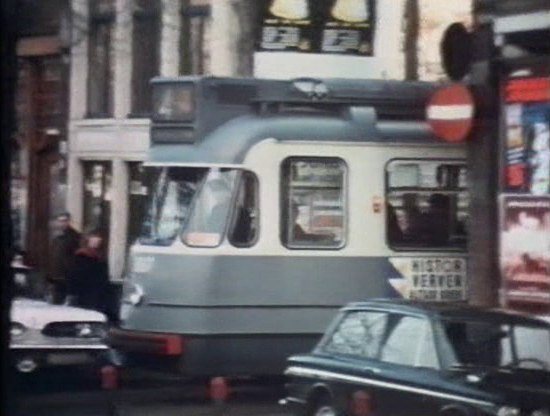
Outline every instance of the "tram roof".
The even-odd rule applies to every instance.
[[[295,87],[296,82],[307,83],[311,80],[288,81],[251,79],[182,77],[154,79],[152,85],[178,85],[194,83],[195,89],[205,95],[204,103],[196,97],[197,119],[192,125],[197,137],[184,143],[157,142],[152,138],[147,164],[198,165],[242,165],[249,149],[259,142],[269,139],[280,141],[302,141],[354,143],[365,142],[396,144],[401,143],[419,144],[440,143],[433,135],[424,119],[420,116],[435,85],[430,83],[371,80],[351,80],[335,79],[311,81],[314,87],[322,84],[329,91],[323,98],[313,97]],[[242,90],[255,92],[237,102],[234,93]],[[163,124],[152,121],[152,129],[163,128]],[[219,97],[229,97],[228,91],[234,92],[227,103]]]

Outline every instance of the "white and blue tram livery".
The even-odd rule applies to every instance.
[[[466,220],[468,205],[464,146],[437,141],[424,121],[424,108],[434,88],[433,84],[389,81],[344,80],[339,79],[280,81],[275,80],[186,77],[154,80],[150,151],[148,156],[149,202],[142,235],[131,249],[120,312],[121,324],[111,335],[112,344],[131,356],[162,358],[186,375],[281,374],[286,356],[310,349],[337,309],[348,302],[369,298],[400,296],[443,301],[466,299]]]

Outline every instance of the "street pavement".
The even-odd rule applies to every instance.
[[[169,379],[124,379],[120,389],[113,391],[102,391],[99,387],[98,380],[82,374],[56,371],[35,375],[19,384],[17,399],[18,409],[16,416],[155,416],[173,416],[177,415],[196,416],[289,416],[289,411],[277,402],[285,395],[281,383],[259,383],[254,380],[236,380],[231,383],[231,394],[226,403],[218,404],[210,400],[206,383],[186,382]]]

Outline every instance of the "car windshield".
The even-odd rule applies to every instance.
[[[166,167],[149,167],[146,175],[147,187],[149,191],[149,199],[142,231],[139,240],[140,244],[155,245],[170,245],[175,239],[189,215],[189,207],[198,187],[199,183],[206,173],[208,169],[198,168]]]
[[[450,363],[452,367],[493,367],[539,369],[550,371],[550,329],[542,325],[532,325],[503,322],[478,321],[470,320],[453,320],[443,320],[443,326],[445,334],[445,346],[448,350],[452,359]]]

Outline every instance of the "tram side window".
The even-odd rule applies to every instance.
[[[285,160],[282,165],[281,208],[281,240],[286,247],[293,248],[339,248],[343,246],[345,238],[345,218],[344,179],[346,171],[346,165],[342,160],[335,158],[305,158],[293,157]]]
[[[466,164],[456,161],[414,160],[393,160],[387,166],[386,174],[387,182],[387,237],[389,245],[396,249],[456,249],[465,248],[466,242],[466,228],[468,204],[468,195],[466,189]]]
[[[242,174],[236,199],[235,207],[231,224],[230,231],[228,236],[230,243],[237,247],[248,247],[253,245],[257,239],[259,227],[258,204],[258,181],[254,174],[245,171]]]

